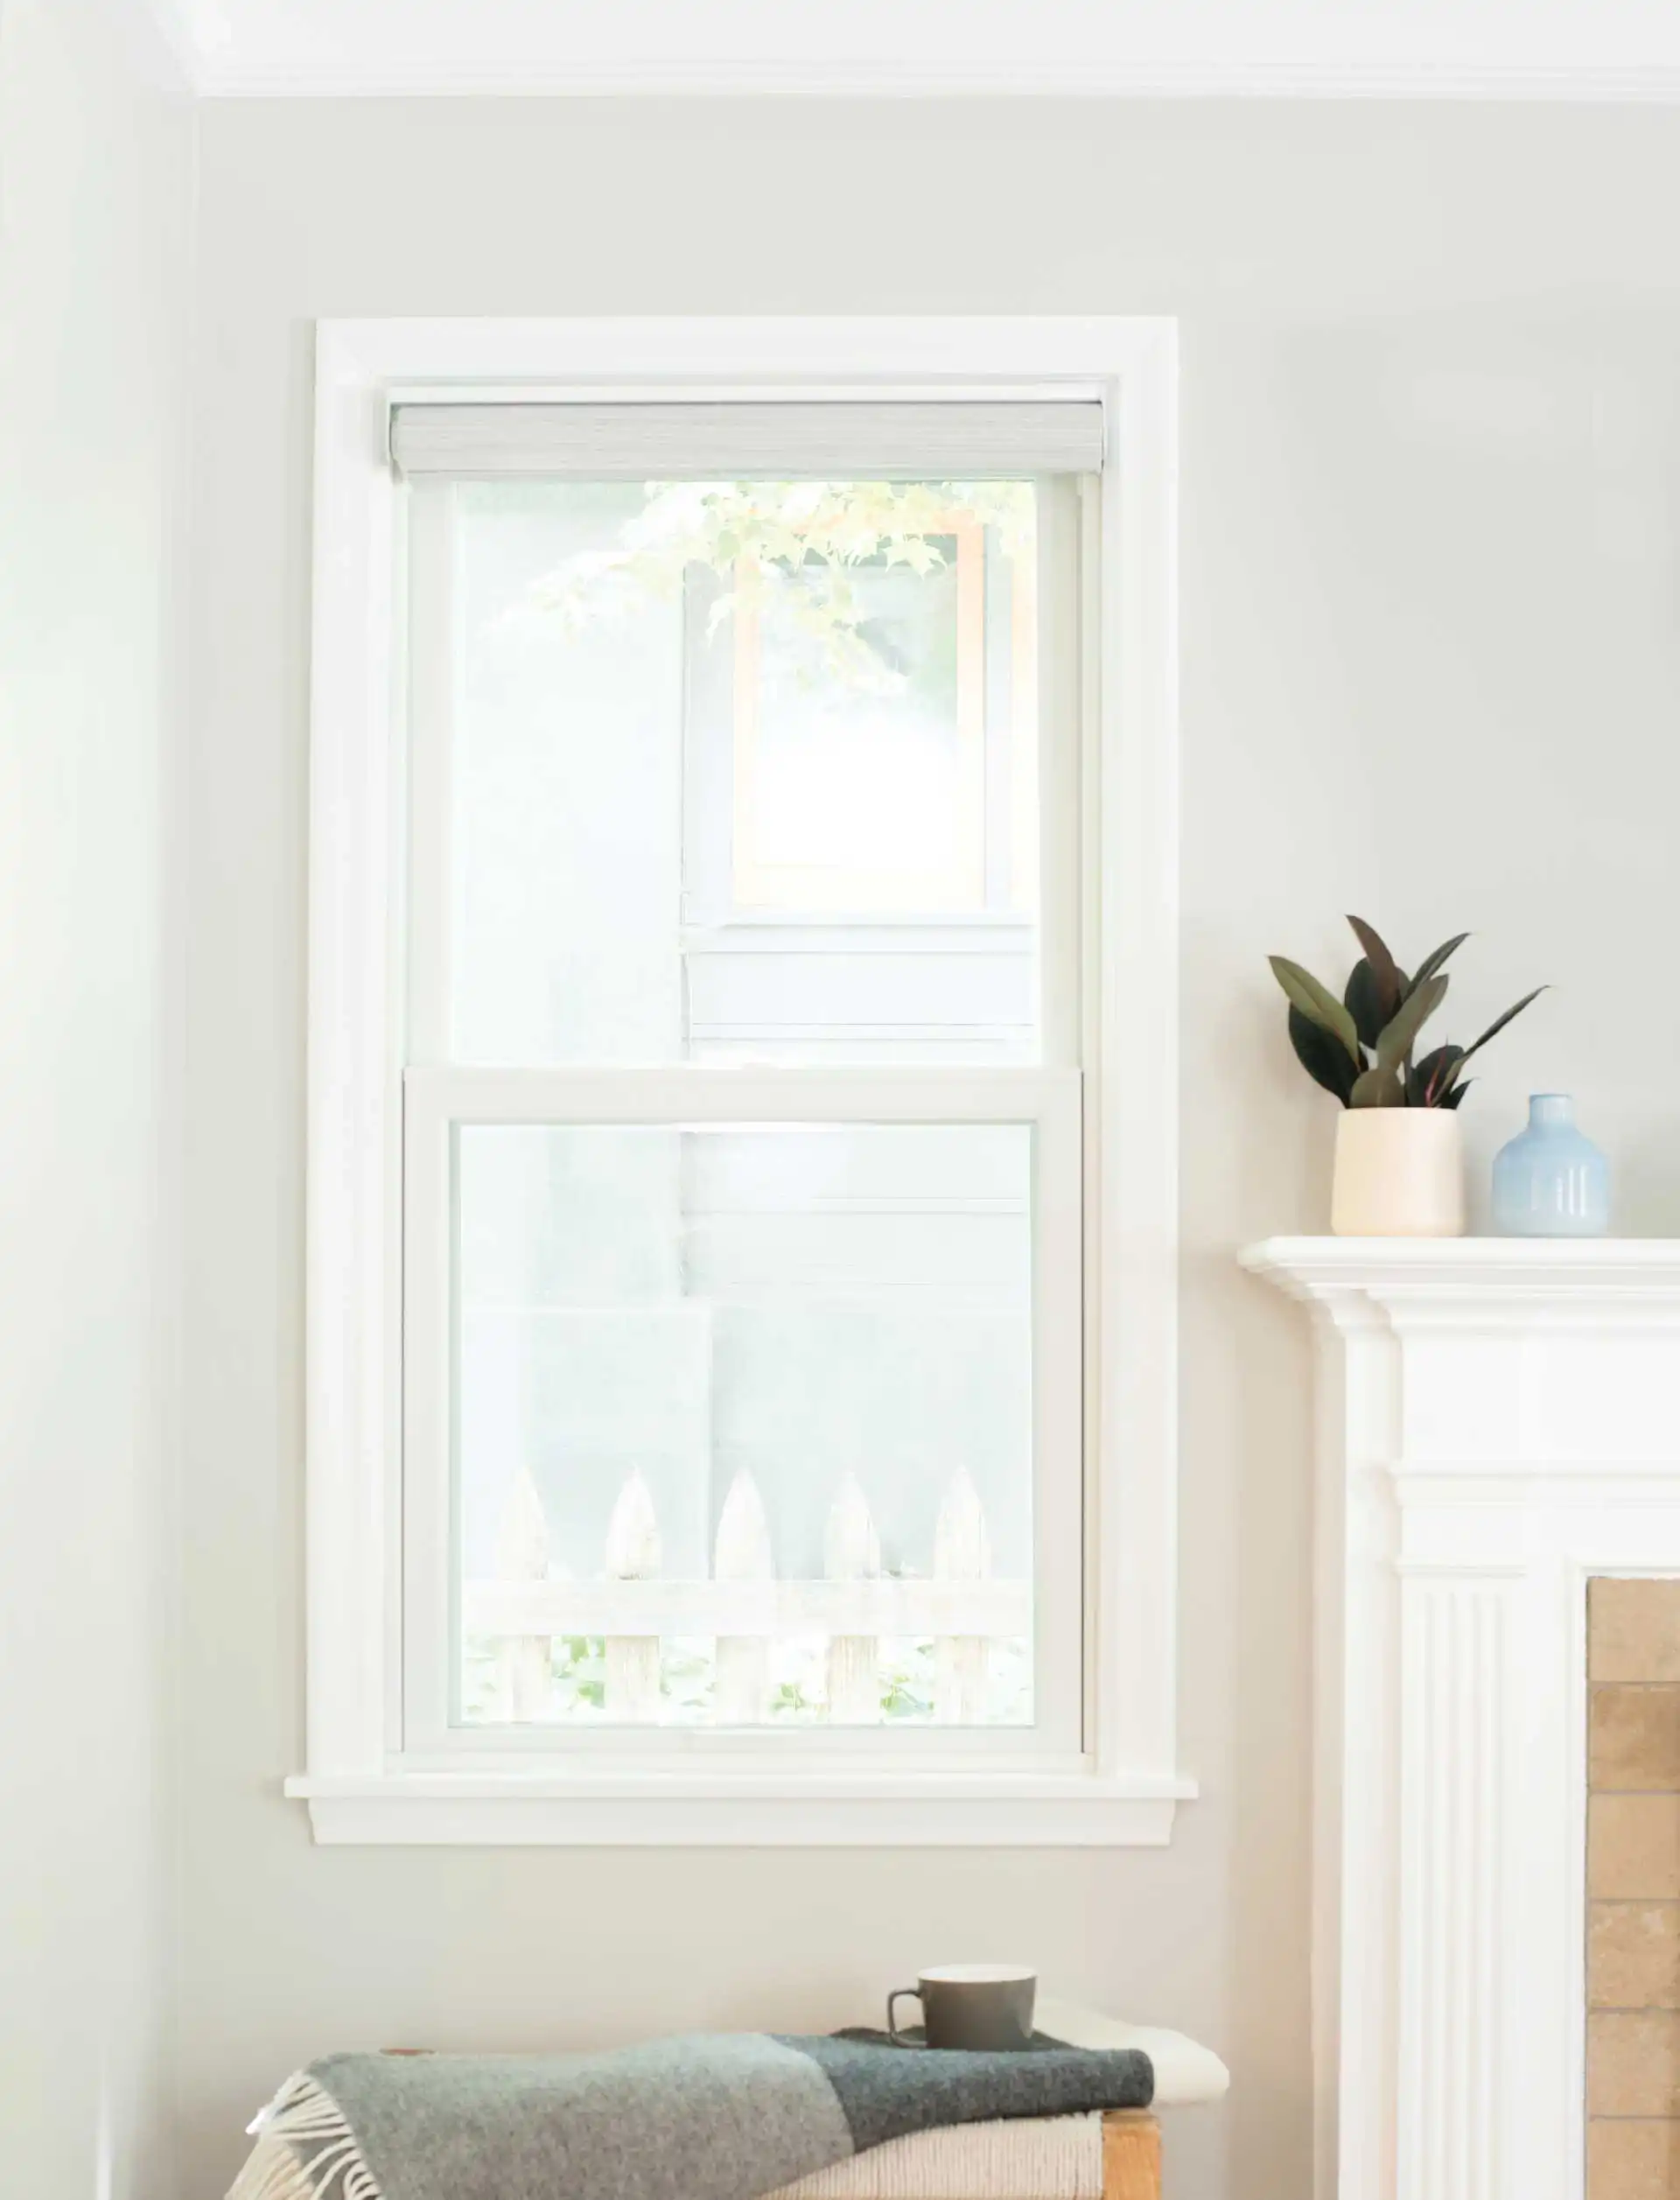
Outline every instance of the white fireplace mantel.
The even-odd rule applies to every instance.
[[[1317,2200],[1581,2200],[1584,2189],[1586,1584],[1592,1574],[1680,1574],[1680,1241],[1295,1239],[1250,1247],[1243,1265],[1312,1307],[1318,1345],[1315,1611],[1314,2012]]]

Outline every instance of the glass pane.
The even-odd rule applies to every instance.
[[[849,612],[870,653],[840,649],[832,633],[810,624],[807,588],[737,587],[732,889],[735,907],[765,911],[979,914],[986,907],[985,831],[984,531],[973,527],[926,539],[935,563],[927,570],[872,559],[848,577]]]
[[[529,1720],[559,1725],[1020,1724],[1032,1720],[1030,1126],[714,1125],[472,1127],[457,1132],[456,1547],[460,1619],[458,1719],[467,1724]]]
[[[696,1060],[1006,1061],[1038,1058],[1037,502],[1032,483],[519,483],[455,485],[450,750],[447,877],[414,882],[450,905],[450,1047],[456,1061],[542,1065]],[[430,648],[416,657],[416,679],[445,677]],[[416,599],[416,629],[428,634],[435,607]]]

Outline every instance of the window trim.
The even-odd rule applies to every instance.
[[[318,1841],[399,1843],[1164,1845],[1179,1801],[1195,1794],[1176,1763],[1177,1104],[1176,325],[1167,319],[643,319],[614,321],[325,321],[317,331],[312,730],[306,1338],[307,1770],[284,1789],[308,1804]],[[668,398],[693,389],[708,394],[871,397],[1096,394],[1104,406],[1108,454],[1099,496],[1084,502],[1088,701],[1086,764],[1101,792],[1082,811],[1089,936],[1100,951],[1097,984],[1087,987],[1087,1166],[1098,1223],[1087,1273],[1088,1439],[1087,1634],[1092,1745],[1075,1769],[710,1771],[420,1771],[400,1769],[401,1608],[401,493],[388,460],[388,410],[397,396]]]

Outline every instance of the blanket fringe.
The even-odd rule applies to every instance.
[[[256,2147],[228,2194],[228,2200],[384,2200],[362,2157],[355,2135],[338,2103],[305,2071],[290,2077],[250,2128],[258,2135]]]

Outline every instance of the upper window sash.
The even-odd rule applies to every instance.
[[[755,669],[762,610],[752,589],[732,574],[709,576],[712,598],[731,598],[731,618],[717,633],[693,584],[660,614],[686,638],[665,679],[682,683],[682,756],[670,759],[670,788],[649,805],[649,833],[666,815],[680,837],[682,936],[673,935],[671,976],[682,965],[682,1011],[692,1059],[713,1059],[704,1030],[713,992],[739,998],[745,973],[726,958],[778,952],[770,928],[796,925],[779,943],[788,957],[858,952],[950,956],[957,945],[933,928],[985,920],[999,926],[986,953],[1028,967],[1030,1026],[1001,1058],[1073,1066],[1082,1061],[1082,719],[1086,599],[1082,539],[1096,555],[1097,482],[1091,476],[1042,475],[1019,487],[1032,508],[1030,553],[1012,589],[990,525],[953,515],[948,581],[957,599],[957,735],[963,748],[965,857],[977,890],[972,909],[846,901],[844,892],[791,913],[776,898],[799,870],[763,864],[746,827],[762,739]],[[482,1033],[484,986],[508,987],[504,967],[460,966],[476,882],[460,852],[471,846],[473,756],[486,746],[469,699],[472,620],[468,557],[491,523],[472,484],[443,474],[413,482],[405,494],[407,680],[406,1060],[559,1066],[565,1061],[672,1060],[645,1037],[626,1051],[552,1049],[548,1040]],[[500,892],[518,891],[535,869],[529,854],[510,859]],[[534,908],[518,932],[526,943],[553,928],[553,913]],[[518,603],[528,641],[541,644],[542,609]],[[1025,651],[1026,685],[1008,664],[1012,624]],[[456,1005],[464,998],[480,1035],[464,1030]],[[506,641],[505,611],[489,622],[494,640]],[[878,1058],[880,1046],[865,1039],[859,1059]],[[578,829],[575,804],[562,826]]]

